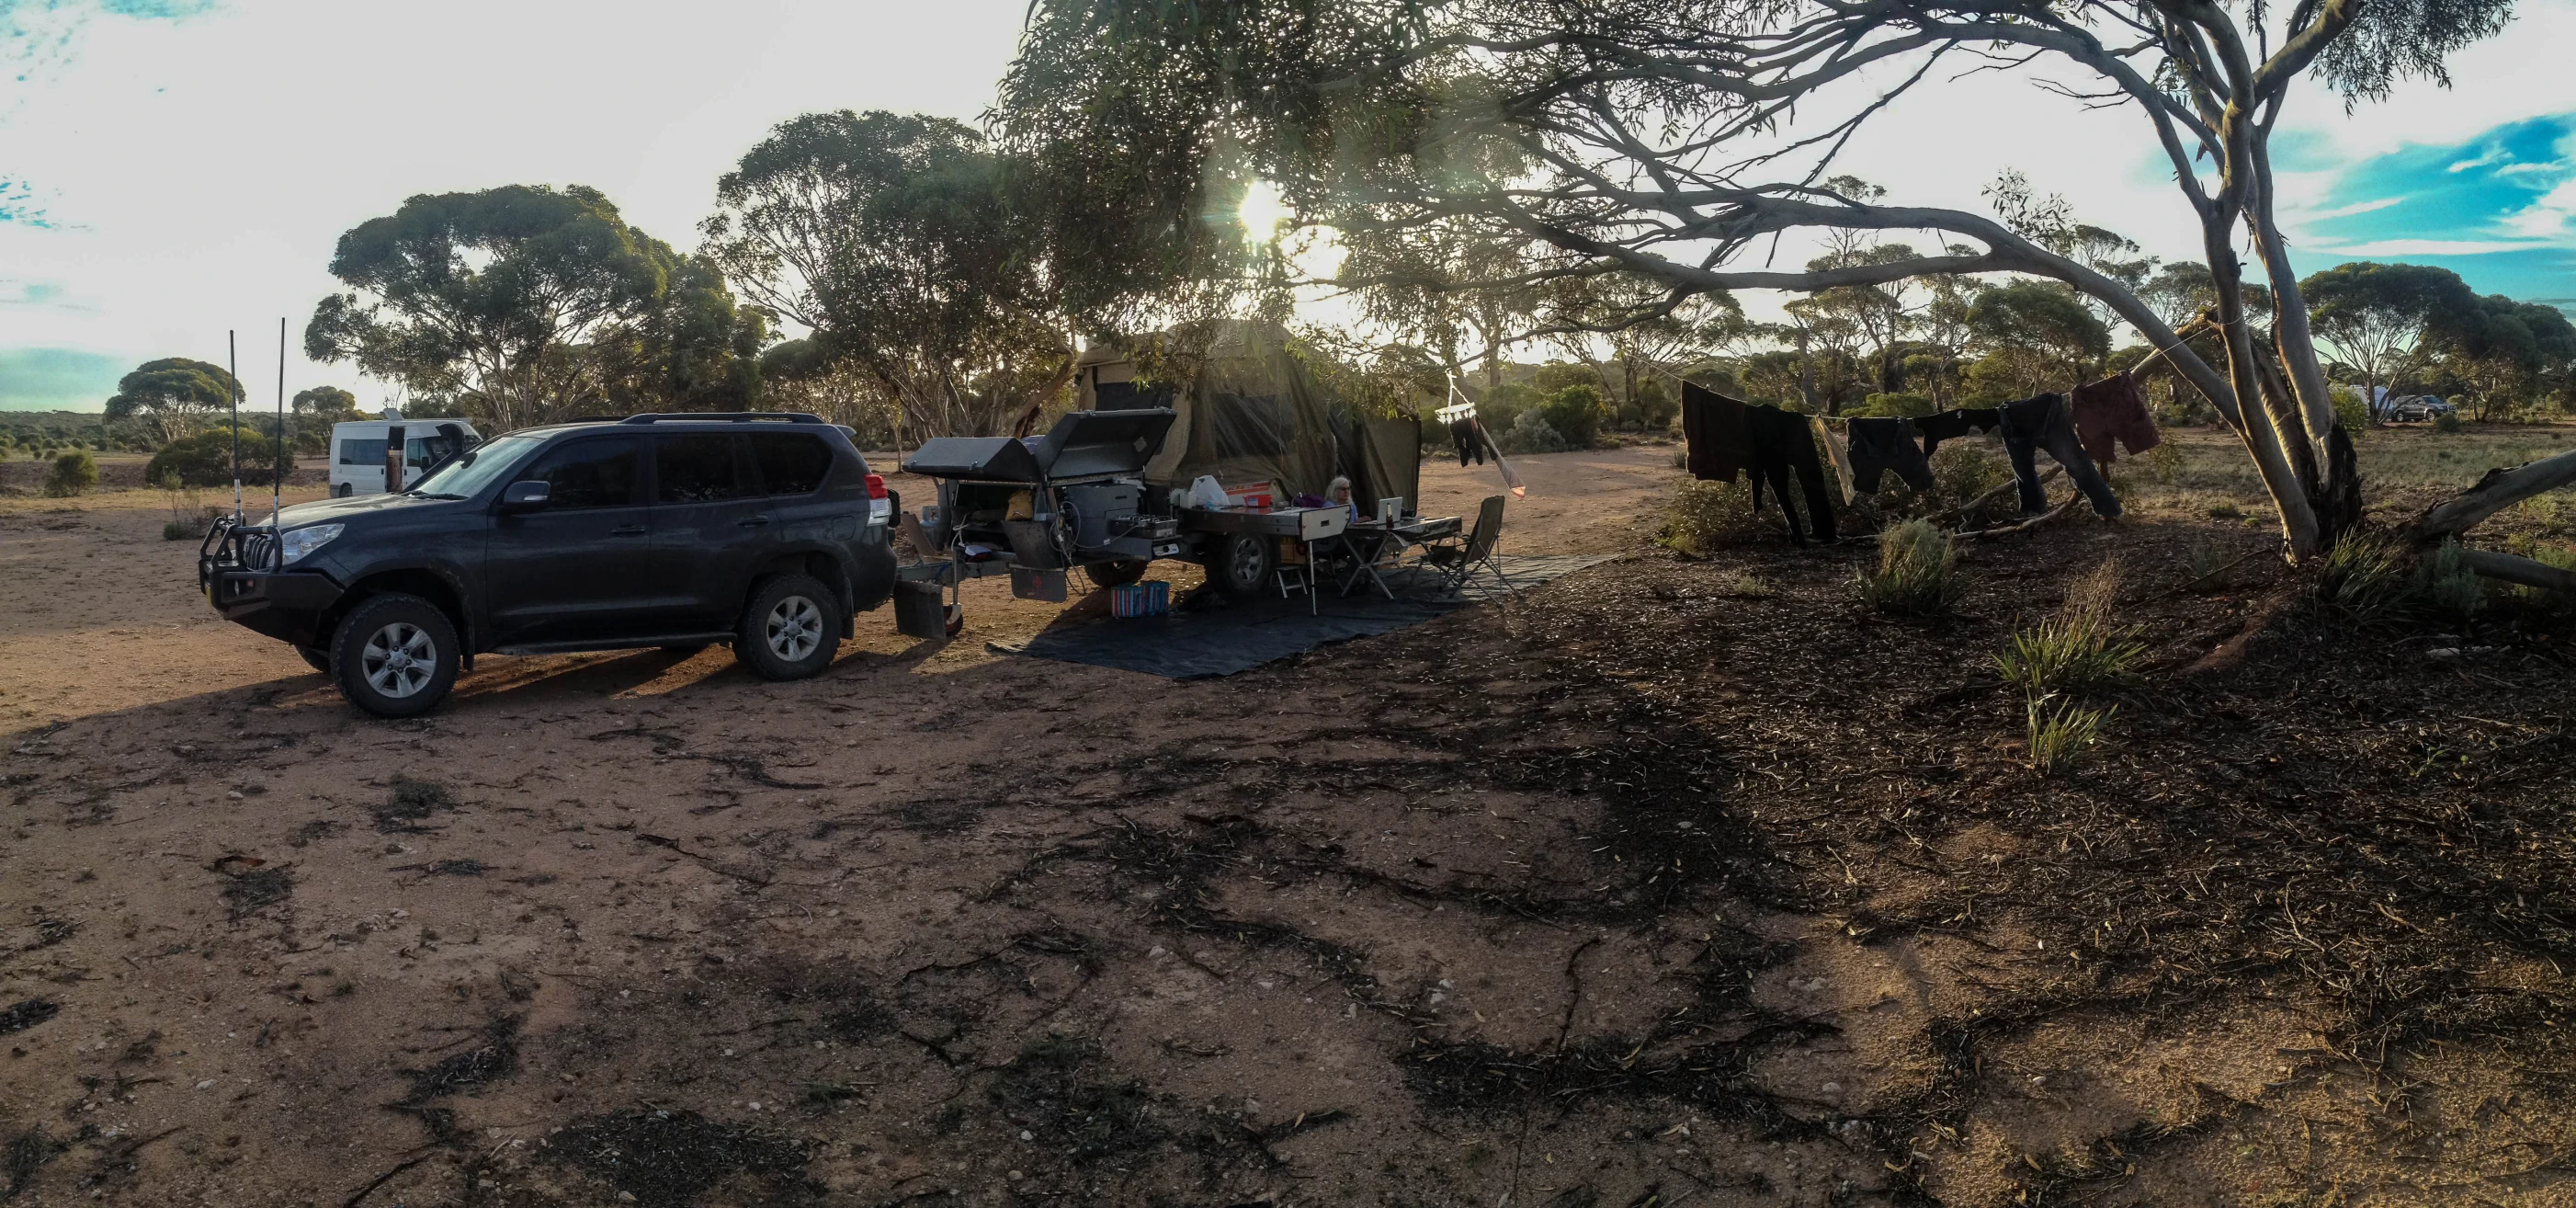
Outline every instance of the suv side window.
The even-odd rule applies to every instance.
[[[831,468],[833,456],[829,447],[817,437],[796,433],[757,433],[747,436],[765,493],[774,496],[810,494],[820,489]]]
[[[640,449],[637,437],[609,437],[574,441],[545,454],[532,469],[520,473],[514,481],[542,481],[550,484],[550,510],[628,506],[640,502]]]
[[[738,438],[728,433],[666,435],[656,438],[657,502],[664,504],[709,503],[752,497],[757,493],[744,474],[737,452]]]

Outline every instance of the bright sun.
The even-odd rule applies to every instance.
[[[1238,215],[1246,230],[1247,238],[1255,242],[1267,242],[1275,236],[1278,228],[1290,217],[1282,191],[1271,181],[1256,179],[1247,188],[1238,209]]]

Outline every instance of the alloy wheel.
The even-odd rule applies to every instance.
[[[419,626],[397,621],[384,626],[371,635],[361,653],[361,673],[371,687],[388,698],[406,698],[424,689],[431,681],[436,670],[437,652],[429,634]]]
[[[764,625],[765,639],[771,653],[790,663],[800,662],[812,654],[822,641],[823,613],[814,602],[802,595],[791,595],[779,601],[768,614]]]

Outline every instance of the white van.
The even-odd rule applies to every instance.
[[[385,493],[387,461],[392,430],[403,429],[404,467],[402,473],[405,484],[416,480],[430,466],[452,454],[481,443],[480,435],[464,420],[448,419],[404,421],[397,410],[388,408],[382,420],[345,422],[333,424],[328,482],[333,496]]]

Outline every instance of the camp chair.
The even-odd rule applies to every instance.
[[[1495,555],[1502,535],[1505,497],[1498,495],[1483,499],[1473,529],[1460,541],[1430,545],[1424,549],[1419,564],[1432,570],[1439,577],[1441,594],[1457,595],[1479,569],[1490,570],[1499,586],[1507,592],[1511,588]]]

